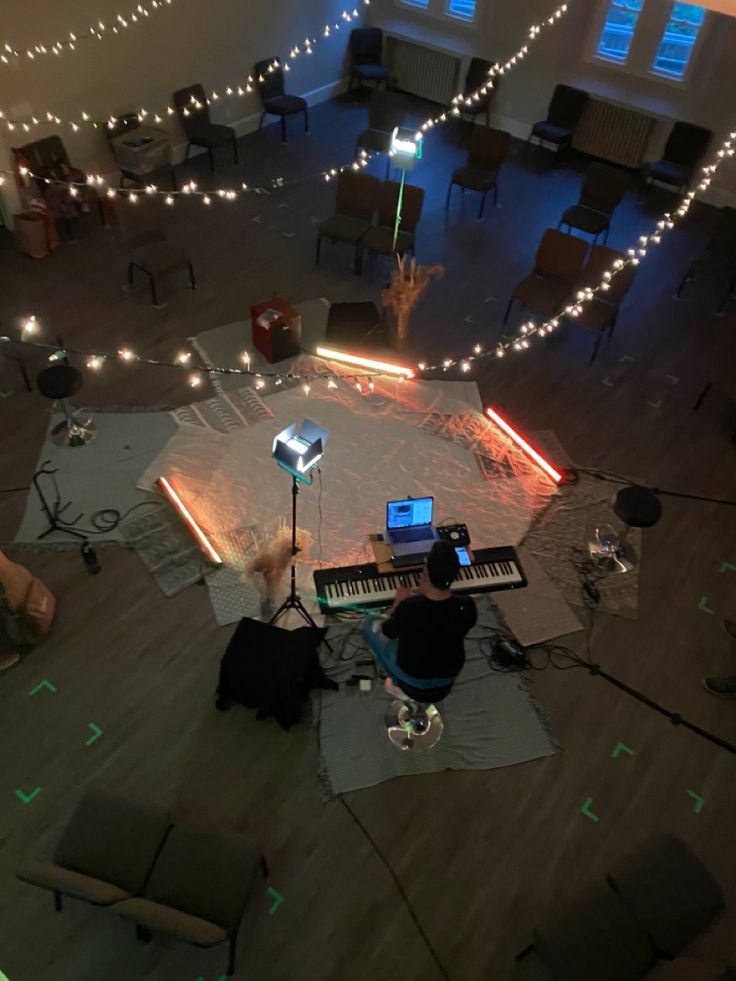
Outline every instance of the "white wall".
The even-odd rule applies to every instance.
[[[174,0],[173,4],[117,35],[78,43],[76,52],[36,58],[11,68],[0,63],[0,107],[9,115],[42,115],[48,110],[60,116],[78,116],[83,109],[95,120],[143,106],[166,107],[174,90],[196,81],[219,92],[228,84],[246,81],[255,61],[276,55],[285,58],[292,46],[308,35],[317,36],[326,22],[334,22],[345,5],[344,0],[218,0],[203,4],[197,0]],[[21,51],[38,40],[52,40],[101,19],[110,25],[118,11],[126,12],[135,6],[134,0],[75,0],[74,4],[48,0],[2,0],[2,42],[8,41]],[[331,94],[343,76],[349,26],[315,47],[313,56],[300,56],[287,76],[288,90],[296,94],[312,94],[312,101]],[[1,144],[18,145],[54,132],[61,132],[73,163],[90,170],[110,168],[111,161],[103,132],[89,127],[78,132],[45,125],[25,134],[17,130],[0,138],[0,155],[6,167],[7,153]],[[249,120],[259,109],[258,96],[220,100],[211,112],[215,121],[237,125],[240,133],[249,128]],[[176,120],[167,121],[175,145],[184,140]]]
[[[730,131],[736,131],[736,18],[712,12],[707,15],[703,43],[696,51],[691,72],[684,87],[650,75],[639,75],[590,57],[591,42],[600,13],[602,0],[580,0],[572,4],[567,15],[532,44],[527,58],[499,81],[494,122],[521,136],[526,136],[533,121],[544,118],[553,87],[560,82],[576,85],[592,93],[658,116],[661,122],[656,131],[650,155],[655,158],[662,146],[673,120],[682,119],[712,128],[719,142]],[[446,17],[429,17],[394,0],[371,0],[370,21],[386,28],[421,33],[427,30],[444,35],[450,43],[464,46],[469,53],[497,61],[507,57],[524,42],[530,24],[547,16],[559,5],[557,0],[480,0],[474,25],[459,24]],[[730,164],[723,167],[710,199],[717,203],[736,193],[736,166]],[[646,0],[650,13],[663,15],[669,7],[669,0]],[[656,38],[641,36],[636,41],[655,49]],[[644,29],[661,19],[651,15]]]

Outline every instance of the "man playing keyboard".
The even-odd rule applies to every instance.
[[[387,675],[394,687],[398,687],[406,697],[423,702],[435,702],[447,696],[465,662],[464,637],[476,623],[477,611],[473,599],[466,595],[453,595],[449,588],[459,571],[459,562],[454,547],[446,541],[437,541],[432,546],[422,572],[418,591],[414,593],[404,586],[400,586],[385,619],[369,617],[362,622],[362,632],[380,667]]]

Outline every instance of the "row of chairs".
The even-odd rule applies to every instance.
[[[503,324],[507,324],[514,302],[550,318],[562,316],[565,308],[573,301],[580,290],[597,285],[616,259],[626,259],[623,254],[602,245],[593,245],[586,262],[588,246],[584,240],[555,229],[546,229],[536,253],[534,267],[531,273],[520,280],[514,288],[504,313]],[[611,280],[609,289],[584,306],[581,315],[573,321],[597,333],[598,337],[591,356],[591,364],[595,359],[603,336],[611,337],[615,328],[621,303],[631,287],[636,270],[635,266],[627,265]]]
[[[728,301],[736,298],[736,208],[725,207],[721,210],[718,221],[702,253],[689,265],[680,282],[674,295],[677,300],[681,299],[686,286],[700,278],[709,275],[716,279],[727,281],[728,285],[725,291],[721,294],[715,310],[716,315],[723,316]]]
[[[348,169],[341,172],[337,179],[335,213],[319,224],[316,247],[316,264],[320,262],[322,240],[351,245],[354,250],[354,273],[361,274],[364,251],[381,255],[403,254],[415,251],[415,230],[421,216],[424,199],[424,190],[414,185],[405,184],[402,192],[400,183],[389,180],[380,181],[377,177],[358,171]],[[402,193],[401,222],[394,246],[395,225],[400,193]]]

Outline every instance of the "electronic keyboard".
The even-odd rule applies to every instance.
[[[412,589],[420,585],[421,569],[380,573],[376,562],[359,565],[314,571],[314,579],[320,610],[324,613],[380,606],[392,603],[397,588],[402,585]],[[525,587],[527,580],[515,549],[510,546],[473,550],[474,560],[470,566],[461,566],[450,588],[453,594],[469,594]]]

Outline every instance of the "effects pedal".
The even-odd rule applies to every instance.
[[[436,529],[440,540],[444,540],[455,546],[468,546],[471,540],[468,531],[467,525],[463,524],[452,524],[454,525],[438,526]]]

